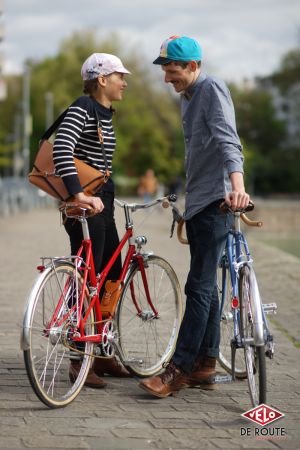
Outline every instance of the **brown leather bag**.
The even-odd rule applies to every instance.
[[[56,172],[53,160],[53,144],[47,140],[53,133],[62,121],[68,110],[67,108],[56,120],[43,135],[39,149],[33,166],[33,170],[29,173],[28,178],[29,182],[58,200],[65,201],[73,199],[68,192],[62,179]],[[106,169],[104,173],[100,170],[98,170],[93,167],[74,157],[74,162],[78,173],[78,177],[84,193],[87,195],[94,195],[108,179],[110,175],[102,135],[101,124],[95,107],[95,112],[97,120],[98,134]]]
[[[104,318],[108,318],[113,317],[123,288],[123,284],[121,280],[107,280],[105,286],[105,291],[101,301],[101,310]]]
[[[71,197],[68,192],[61,177],[56,174],[53,158],[53,145],[48,140],[44,140],[41,144],[34,163],[33,169],[28,176],[29,182],[36,186],[53,197],[63,201],[67,201],[71,199]],[[90,166],[77,158],[74,157],[74,162],[78,173],[78,177],[83,190],[86,195],[92,195],[96,193],[107,180],[110,175]]]

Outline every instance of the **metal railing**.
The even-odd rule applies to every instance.
[[[31,209],[43,207],[55,204],[55,200],[35,187],[30,185],[26,178],[15,177],[7,177],[3,178],[0,178],[0,217],[5,217],[21,211],[27,211]]]

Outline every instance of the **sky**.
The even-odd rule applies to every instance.
[[[152,62],[158,55],[160,46],[163,40],[172,35],[188,35],[198,40],[203,50],[203,64],[206,72],[230,81],[240,81],[270,74],[279,67],[281,58],[284,53],[300,44],[300,0],[110,0],[106,2],[99,0],[0,0],[4,12],[0,18],[5,37],[0,45],[0,52],[3,62],[3,73],[21,73],[24,60],[28,58],[42,59],[56,54],[62,40],[70,36],[72,32],[89,29],[104,37],[113,32],[118,32],[127,48],[135,46],[150,68]]]

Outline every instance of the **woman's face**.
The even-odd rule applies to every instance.
[[[123,73],[121,73],[115,72],[105,77],[105,83],[104,90],[105,96],[110,102],[123,100],[122,99],[123,94],[123,90],[127,87],[127,83],[126,81]]]

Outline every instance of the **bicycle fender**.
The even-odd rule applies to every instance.
[[[30,322],[32,311],[34,305],[34,301],[36,297],[41,285],[46,277],[52,269],[52,267],[47,267],[42,273],[37,276],[32,285],[25,308],[23,319],[23,323],[21,332],[20,341],[20,347],[22,351],[29,350],[30,346],[30,338],[29,336]]]
[[[250,271],[250,284],[251,288],[250,297],[254,314],[253,320],[254,326],[254,345],[259,347],[264,345],[264,328],[261,299],[256,278],[254,270],[252,267],[249,267]]]

